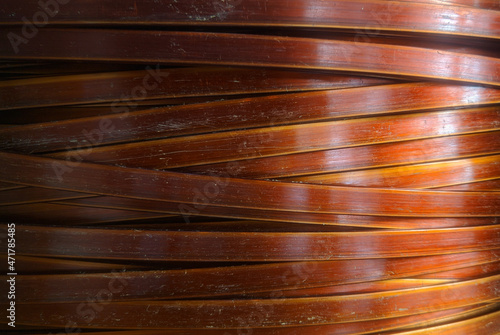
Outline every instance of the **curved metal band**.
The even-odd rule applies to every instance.
[[[495,38],[500,38],[499,13],[475,8],[465,8],[450,1],[445,2],[446,6],[428,0],[425,5],[418,2],[400,1],[346,0],[326,1],[314,0],[289,2],[284,0],[275,0],[271,2],[250,0],[235,0],[224,2],[211,2],[192,0],[179,2],[167,0],[155,1],[151,0],[125,1],[118,11],[112,1],[95,1],[87,0],[85,5],[68,2],[61,6],[64,10],[51,17],[50,24],[95,25],[115,25],[119,24],[136,25],[182,25],[205,26],[274,26],[355,29],[368,35],[374,31],[395,32],[413,32]],[[23,24],[22,16],[41,10],[27,0],[6,4],[5,12],[14,14],[1,18],[3,24]],[[467,20],[462,20],[461,16],[467,16]]]
[[[344,233],[258,233],[157,231],[140,231],[112,229],[67,228],[63,230],[57,228],[29,226],[19,227],[18,243],[25,255],[55,256],[60,255],[74,258],[139,260],[145,257],[150,260],[230,262],[291,261],[409,257],[439,255],[497,249],[500,238],[500,227],[490,226],[423,230],[354,232]],[[359,245],[363,245],[367,247],[360,250]],[[426,244],[422,245],[422,239],[426,240]]]
[[[432,189],[500,178],[500,155],[492,155],[473,158],[440,162],[411,165],[406,165],[398,167],[384,168],[347,172],[288,178],[281,179],[281,181],[310,183],[328,185],[372,187],[390,187],[399,188]]]
[[[117,167],[86,163],[78,163],[65,170],[62,161],[45,158],[5,153],[0,153],[0,177],[2,181],[91,193],[162,201],[193,205],[202,210],[207,204],[244,209],[277,211],[284,214],[289,213],[314,212],[336,214],[345,214],[426,217],[469,217],[496,216],[500,214],[500,197],[494,192],[450,192],[356,188],[235,179],[231,178],[200,176],[171,172]],[[210,197],[200,198],[200,192],[205,192]],[[183,212],[189,214],[189,209],[184,208]],[[234,196],[245,193],[245,197]],[[124,185],[123,180],[130,181]],[[45,179],[39,179],[41,174]],[[208,188],[214,188],[211,193]]]
[[[200,104],[133,112],[126,106],[107,109],[108,113],[115,112],[119,114],[22,126],[0,129],[0,149],[31,153],[76,148],[94,147],[102,145],[177,136],[201,134],[210,132],[231,130],[333,120],[351,117],[367,117],[382,114],[400,114],[404,112],[423,111],[430,109],[447,109],[496,104],[500,103],[500,90],[486,87],[454,85],[434,83],[406,83],[408,84],[385,85],[366,88],[359,88],[279,95]],[[144,124],[144,127],[136,127],[135,124]],[[47,133],[53,134],[48,139]]]
[[[348,171],[431,162],[483,155],[495,154],[500,152],[500,131],[482,133],[441,137],[370,145],[338,149],[302,153],[289,155],[250,159],[238,161],[238,169],[234,172],[233,177],[255,179],[269,179]],[[183,167],[171,171],[208,175],[223,175],[227,173],[228,163],[216,163],[206,165]]]
[[[49,28],[38,30],[36,37],[37,43],[27,43],[17,48],[7,39],[0,39],[0,59],[28,60],[33,59],[105,61],[142,63],[226,65],[310,69],[344,71],[368,75],[399,76],[413,78],[439,79],[500,86],[500,60],[496,58],[436,49],[395,45],[320,39],[220,33],[192,32],[143,31],[76,29],[56,29]],[[5,28],[0,28],[0,35],[8,35],[11,31]],[[119,45],[119,48],[101,48],[105,46]],[[245,48],[235,48],[235,45],[245,45]]]
[[[285,299],[270,299],[254,300],[198,300],[184,301],[110,303],[92,318],[92,328],[150,329],[197,329],[204,328],[227,329],[242,328],[242,319],[246,327],[272,327],[318,325],[333,324],[343,322],[356,322],[414,315],[424,312],[434,312],[469,306],[483,302],[493,301],[498,298],[497,291],[500,279],[499,275],[469,281],[421,288],[344,296]],[[64,327],[67,321],[73,317],[79,303],[29,304],[19,304],[20,324]],[[156,318],[120,318],[121,315],[142,315],[153,312]],[[262,311],[266,311],[265,317],[253,318],[252,315],[262,315]],[[407,306],[402,309],[390,308],[393,306]],[[358,308],[368,305],[372,308]]]
[[[276,263],[260,265],[235,266],[172,270],[133,271],[121,272],[107,272],[84,274],[21,275],[16,278],[17,292],[17,302],[29,303],[50,302],[83,302],[90,296],[95,296],[104,288],[108,286],[110,280],[122,289],[111,297],[111,301],[157,300],[244,295],[268,297],[274,292],[282,291],[283,297],[304,296],[311,294],[308,289],[318,295],[332,295],[336,285],[339,289],[338,293],[348,293],[352,290],[368,290],[362,285],[368,285],[372,282],[415,276],[434,278],[441,275],[443,279],[449,279],[445,275],[451,271],[468,271],[471,266],[477,268],[499,263],[499,250],[423,257],[337,261]],[[425,286],[425,281],[413,283],[395,282],[393,286],[412,287]],[[391,287],[391,283],[374,283],[385,290]]]
[[[236,161],[245,159],[275,156],[393,142],[497,130],[500,110],[497,106],[483,108],[424,113],[311,123],[215,133],[133,143],[47,154],[44,156],[60,159],[110,164],[118,164],[122,166],[152,169],[168,169],[207,164]],[[237,167],[238,162],[231,163]],[[23,147],[23,152],[28,149]]]
[[[392,80],[363,77],[357,77],[326,73],[314,73],[268,69],[223,68],[215,67],[172,68],[149,67],[144,70],[107,72],[86,74],[49,76],[12,80],[0,82],[1,110],[50,106],[85,104],[111,102],[109,113],[116,112],[121,103],[128,107],[134,104],[155,99],[175,98],[185,100],[190,97],[207,97],[211,96],[286,92],[287,93],[369,86],[396,83]],[[147,96],[143,96],[145,90]]]

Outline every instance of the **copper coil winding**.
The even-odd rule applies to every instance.
[[[107,335],[350,334],[500,334],[500,56],[500,7],[498,1],[444,0],[269,1],[251,0],[205,1],[49,1],[38,4],[23,0],[4,4],[0,14],[0,210],[2,247],[16,251],[0,255],[3,282],[15,281],[15,298],[1,296],[2,306],[15,306],[15,319],[2,317],[0,329],[10,334],[82,333]],[[15,222],[15,236],[7,234]]]

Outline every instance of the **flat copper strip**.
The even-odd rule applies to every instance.
[[[145,258],[150,260],[232,262],[293,261],[351,259],[426,256],[492,250],[497,249],[500,239],[500,227],[494,225],[479,227],[397,231],[384,231],[337,233],[305,233],[199,232],[134,230],[124,229],[70,228],[26,226],[18,227],[18,245],[24,255],[61,256],[76,258],[115,259],[139,260]],[[422,239],[426,239],[426,245],[421,244]],[[360,250],[359,245],[368,246]]]
[[[301,93],[217,102],[133,112],[129,107],[121,107],[106,109],[109,113],[114,112],[118,114],[67,121],[29,125],[0,130],[1,149],[29,152],[53,151],[69,148],[93,147],[113,143],[131,142],[141,140],[207,133],[215,131],[273,126],[315,121],[326,121],[349,117],[372,116],[430,109],[443,109],[500,103],[500,90],[485,87],[427,83],[407,83],[409,84],[386,85],[364,88]],[[141,123],[144,127],[135,127]],[[366,98],[359,99],[360,94]],[[47,137],[47,132],[53,136]]]
[[[474,158],[413,165],[406,165],[394,168],[383,168],[340,173],[286,178],[280,179],[281,181],[328,185],[345,186],[376,187],[406,188],[421,189],[454,190],[452,186],[457,186],[459,190],[480,191],[489,190],[494,191],[499,189],[498,184],[500,177],[500,155],[493,155]],[[44,188],[30,187],[17,188],[2,190],[0,194],[0,206],[24,204],[43,202],[65,202],[74,199],[85,199],[96,195]]]
[[[92,318],[92,328],[145,329],[175,329],[184,328],[191,329],[204,328],[227,329],[241,328],[242,320],[247,327],[275,327],[332,324],[342,322],[351,322],[407,316],[427,312],[431,312],[463,307],[495,300],[498,296],[497,292],[500,275],[475,280],[416,289],[352,295],[352,296],[284,299],[240,300],[204,300],[153,302],[110,303]],[[78,303],[44,304],[31,304],[17,304],[19,315],[18,324],[64,327],[73,318]],[[143,315],[154,312],[156,318],[122,318],[121,315]],[[257,320],[251,316],[263,310],[269,312]],[[392,306],[406,306],[396,310]],[[370,306],[370,308],[359,308],[362,306]]]
[[[480,265],[475,265],[471,267],[441,272],[434,273],[420,276],[417,278],[428,279],[458,279],[462,280],[494,275],[500,273],[500,262],[494,262],[486,264]]]
[[[159,218],[167,218],[172,216],[171,214],[137,211],[126,209],[94,208],[79,206],[73,206],[61,204],[43,203],[36,203],[32,204],[24,204],[0,207],[0,221],[5,222],[30,223],[36,222],[37,224],[58,225],[75,225],[98,224],[113,222],[120,222],[132,220]]]
[[[86,163],[75,164],[62,174],[60,165],[61,161],[46,158],[6,153],[2,152],[0,156],[0,177],[1,181],[90,193],[144,199],[195,205],[203,210],[207,204],[244,209],[277,211],[283,214],[291,213],[310,212],[337,214],[347,214],[422,217],[468,217],[497,216],[500,212],[500,197],[494,192],[457,192],[427,191],[356,188],[262,181],[192,175],[173,172],[126,168]],[[205,200],[198,200],[199,194],[209,187],[218,188],[218,192],[208,193],[215,195]],[[233,197],[245,193],[245,197]],[[39,179],[40,174],[45,179]],[[130,182],[123,183],[124,179]]]
[[[262,297],[282,291],[284,296],[299,296],[302,291],[307,295],[307,289],[311,289],[324,287],[326,291],[335,289],[330,286],[339,286],[339,290],[349,290],[343,286],[363,283],[367,285],[371,282],[428,274],[432,278],[432,273],[477,266],[486,266],[500,259],[500,250],[482,252],[406,258],[311,262],[299,262],[195,269],[113,272],[93,274],[49,275],[21,275],[16,278],[16,284],[18,288],[17,301],[26,303],[41,302],[85,301],[89,296],[96,296],[103,287],[107,287],[110,280],[124,288],[111,297],[111,301],[155,300],[226,296],[263,293]],[[416,283],[408,285],[427,285],[425,279],[420,284],[415,279]],[[361,289],[367,290],[364,286],[360,285]]]
[[[424,335],[432,333],[443,335],[454,335],[458,333],[468,334],[497,335],[500,329],[500,311],[496,311],[485,315],[466,320],[435,327],[412,331],[395,333],[395,334],[406,335]]]
[[[154,330],[126,330],[102,331],[94,331],[96,335],[201,335],[235,335],[242,331],[252,332],[252,334],[263,335],[314,335],[320,333],[324,333],[340,335],[356,335],[372,333],[376,331],[387,331],[397,329],[413,329],[420,326],[431,326],[435,324],[442,324],[443,321],[451,322],[482,315],[485,313],[491,312],[498,308],[498,304],[480,304],[478,305],[458,308],[454,309],[402,317],[385,319],[327,325],[302,327],[248,328],[244,323],[240,329],[215,330],[207,329],[180,329],[174,330],[170,329]],[[66,329],[60,329],[64,332],[72,329],[77,330],[80,324],[73,320],[69,320]],[[36,335],[42,335],[38,332],[34,330],[25,334]],[[30,329],[29,327],[17,325],[22,329]]]
[[[437,189],[445,191],[485,191],[489,190],[490,191],[496,191],[500,190],[500,179],[494,179],[496,180],[491,180],[480,182],[468,184],[451,186],[446,187],[436,188]]]
[[[409,289],[428,287],[435,285],[440,285],[454,282],[454,280],[444,279],[392,279],[394,280],[378,281],[353,284],[349,284],[315,288],[299,289],[283,291],[281,293],[282,298],[316,297],[338,295],[336,296],[375,292],[379,292],[381,293],[387,291]],[[246,293],[242,295],[228,296],[227,299],[240,299],[244,298],[249,299],[256,299],[273,298],[274,292],[265,292],[263,293]]]
[[[16,269],[19,274],[26,275],[54,274],[71,273],[96,273],[98,272],[103,273],[115,271],[136,270],[147,268],[147,266],[102,262],[83,261],[58,258],[51,258],[17,255],[15,256],[16,264]],[[8,268],[8,260],[7,255],[0,256],[1,264],[1,269],[3,273],[9,273]],[[34,287],[30,287],[24,292],[29,293]]]
[[[268,179],[300,175],[308,175],[332,172],[337,172],[389,166],[396,166],[429,162],[498,153],[500,149],[500,131],[424,139],[363,146],[304,153],[290,155],[251,159],[238,161],[238,168],[232,170],[232,175],[239,178]],[[228,173],[228,163],[216,163],[212,164],[172,169],[174,171],[210,175],[224,175]]]
[[[111,102],[117,107],[121,101],[128,106],[154,99],[246,94],[307,91],[377,85],[395,83],[391,80],[362,77],[352,77],[326,73],[314,73],[265,69],[217,68],[163,68],[147,66],[147,69],[134,71],[122,71],[47,77],[12,80],[0,82],[0,110],[35,107]],[[108,110],[111,114],[116,108]]]
[[[481,157],[413,165],[406,165],[398,167],[384,168],[339,173],[287,178],[280,180],[290,182],[302,182],[329,185],[334,185],[368,187],[385,187],[404,188],[425,189],[436,188],[454,185],[472,183],[478,181],[500,178],[500,155],[481,156]]]
[[[166,169],[262,157],[278,156],[299,153],[401,141],[489,131],[498,129],[498,122],[500,111],[496,106],[482,108],[451,111],[422,113],[394,116],[386,116],[348,120],[344,120],[234,131],[157,140],[47,154],[47,157],[77,161],[84,161],[150,169]],[[28,148],[22,145],[22,151],[27,152]]]
[[[12,190],[17,189],[24,188],[26,187],[22,185],[18,185],[10,183],[1,182],[0,185],[0,191]]]
[[[194,217],[199,216],[252,219],[266,221],[286,221],[292,223],[299,223],[341,226],[379,228],[412,229],[446,228],[489,225],[498,223],[498,217],[426,217],[398,217],[376,216],[346,215],[335,215],[315,212],[305,213],[296,212],[286,216],[281,213],[273,211],[257,211],[240,208],[233,208],[214,206],[208,204],[204,207],[189,207],[182,211],[176,203],[160,201],[134,199],[130,198],[102,196],[98,197],[73,200],[66,200],[58,203],[74,206],[84,206],[96,208],[125,209],[171,214],[177,213],[182,215],[182,220],[186,223],[191,223]]]
[[[384,75],[414,78],[439,79],[500,86],[500,59],[463,53],[422,48],[369,43],[275,36],[196,32],[183,32],[128,30],[57,29],[48,28],[38,30],[36,37],[37,43],[27,43],[15,48],[8,39],[0,39],[0,59],[31,60],[77,60],[146,63],[166,63],[183,65],[202,64],[314,69],[345,71],[367,75]],[[0,34],[5,35],[11,33],[11,28],[0,28]],[[101,48],[118,44],[119,48]],[[245,48],[235,48],[235,45],[245,45]]]
[[[399,1],[412,2],[416,2],[428,4],[445,5],[457,5],[474,7],[486,9],[496,10],[500,10],[500,3],[495,0],[397,0]],[[386,1],[392,1],[388,0]]]
[[[61,200],[77,199],[96,196],[95,195],[75,192],[63,191],[45,188],[25,187],[0,191],[0,206],[7,205],[15,205],[31,203],[50,202]]]
[[[383,31],[398,31],[436,33],[441,34],[499,38],[500,28],[498,23],[500,14],[496,12],[451,5],[448,1],[447,6],[430,3],[407,2],[358,0],[342,1],[323,1],[315,0],[288,2],[284,0],[276,0],[272,2],[242,0],[219,3],[208,3],[201,1],[185,1],[181,2],[167,1],[155,2],[151,0],[141,0],[133,2],[126,0],[118,11],[111,1],[100,2],[86,1],[86,5],[65,3],[63,12],[51,18],[51,23],[84,25],[107,24],[222,26],[272,26],[359,29]],[[35,13],[39,8],[25,0],[14,3],[10,3],[6,8],[6,13],[14,13],[1,18],[4,24],[23,24],[21,16]],[[461,16],[467,16],[468,20],[461,20]]]

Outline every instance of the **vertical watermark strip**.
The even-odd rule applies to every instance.
[[[16,278],[17,274],[16,269],[16,227],[15,223],[9,223],[7,226],[7,265],[8,273],[7,271],[8,280],[7,278],[8,288],[7,299],[9,304],[8,305],[7,312],[8,326],[15,327],[16,317],[16,300],[15,296],[16,292]]]

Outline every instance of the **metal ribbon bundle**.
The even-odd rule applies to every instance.
[[[3,3],[0,12],[0,214],[2,223],[2,246],[6,250],[8,223],[16,223],[15,329],[5,317],[0,324],[2,332],[18,334],[89,333],[97,335],[284,334],[500,334],[500,3],[495,0],[344,1],[296,0],[183,0],[51,0],[36,2],[22,0]],[[2,274],[7,273],[8,256],[2,256]],[[2,307],[10,303],[2,295]]]

